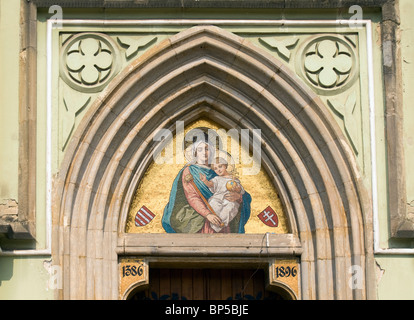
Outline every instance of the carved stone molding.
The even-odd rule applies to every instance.
[[[100,33],[82,33],[73,36],[64,43],[61,52],[61,56],[60,73],[63,80],[72,88],[80,92],[93,93],[101,91],[114,77],[119,72],[121,65],[119,58],[119,51],[116,44],[111,38],[104,34]]]
[[[129,60],[136,56],[140,49],[150,44],[150,43],[154,43],[157,39],[157,37],[152,35],[148,35],[150,36],[143,36],[136,39],[132,37],[128,36],[121,36],[117,37],[118,42],[124,47],[126,48],[125,57],[128,61]]]
[[[291,50],[298,44],[299,40],[300,39],[294,36],[293,37],[289,37],[284,39],[268,38],[260,38],[260,42],[261,41],[265,43],[269,46],[273,48],[278,52],[279,56],[288,61],[290,60],[291,56]]]
[[[350,44],[344,37],[336,35],[326,35],[322,36],[318,35],[313,37],[304,43],[299,51],[299,56],[296,60],[296,71],[317,93],[325,95],[332,95],[344,91],[353,85],[358,76],[359,69],[357,56]]]
[[[325,1],[293,0],[234,0],[228,1],[206,0],[171,0],[167,1],[163,0],[87,0],[80,1],[66,0],[30,0],[40,7],[49,7],[56,4],[65,7],[82,7],[115,8],[192,8],[279,8],[315,8],[320,9],[348,7],[356,4],[360,4],[366,7],[382,7],[388,0],[347,0]]]
[[[362,140],[361,133],[361,121],[358,116],[359,112],[358,113],[359,104],[357,100],[357,95],[355,91],[354,91],[347,95],[345,100],[341,101],[336,98],[331,98],[327,100],[328,104],[342,119],[344,123],[345,132],[349,139],[356,155],[358,155],[361,149]]]

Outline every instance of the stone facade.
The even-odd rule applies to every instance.
[[[374,299],[376,295],[374,222],[375,212],[373,203],[371,137],[370,59],[377,62],[378,52],[370,53],[367,49],[370,21],[356,31],[349,26],[331,25],[318,21],[319,25],[269,24],[235,18],[233,22],[223,19],[182,19],[179,23],[156,18],[138,28],[128,24],[128,18],[116,19],[107,23],[86,19],[80,24],[51,20],[47,25],[38,22],[45,14],[41,10],[57,4],[63,8],[164,8],[319,9],[329,6],[341,12],[356,1],[321,3],[305,1],[180,1],[175,2],[97,1],[80,2],[35,0],[21,3],[22,39],[20,56],[19,203],[10,201],[0,207],[0,231],[6,237],[34,241],[39,206],[36,185],[46,188],[46,208],[50,203],[52,263],[62,269],[62,285],[54,292],[57,299],[123,299],[140,286],[147,285],[151,266],[206,266],[220,267],[267,264],[271,273],[283,261],[298,263],[300,283],[288,284],[269,279],[270,286],[285,288],[294,299]],[[278,191],[287,218],[288,232],[284,234],[205,235],[163,234],[139,234],[126,232],[128,213],[134,195],[153,159],[155,129],[170,128],[173,132],[176,121],[189,123],[205,117],[227,129],[262,129],[262,165]],[[383,64],[374,66],[383,81],[385,125],[388,152],[387,165],[389,185],[387,204],[390,209],[391,239],[413,239],[414,227],[406,195],[403,141],[401,75],[398,2],[374,1],[357,1],[366,10],[381,10],[381,20],[373,25],[381,30],[381,45]],[[37,154],[39,116],[39,88],[48,89],[47,105],[53,110],[45,117],[56,136],[49,141],[50,171],[46,173],[46,184],[40,179],[38,165],[44,161]],[[125,285],[119,277],[120,265],[131,257],[145,264],[144,279]],[[349,285],[350,271],[356,265],[360,270],[357,286]],[[48,67],[47,81],[38,83],[39,65]],[[39,30],[47,32],[47,38],[39,38]],[[266,241],[266,259],[261,255]]]
[[[311,91],[277,60],[243,39],[218,27],[198,26],[179,33],[159,43],[129,65],[90,107],[68,145],[56,183],[54,218],[56,253],[54,260],[70,271],[64,281],[63,298],[89,298],[102,294],[102,298],[112,298],[117,294],[113,273],[117,271],[118,255],[136,255],[167,262],[169,256],[185,255],[193,259],[198,256],[219,257],[222,263],[249,256],[258,259],[262,236],[225,236],[226,254],[219,249],[224,240],[217,236],[209,237],[208,247],[203,236],[171,235],[154,235],[124,234],[125,219],[132,195],[152,158],[154,147],[152,133],[154,129],[170,127],[178,120],[190,122],[205,115],[223,125],[235,124],[244,128],[261,128],[263,136],[262,149],[265,155],[264,165],[283,196],[288,215],[291,234],[288,238],[270,235],[269,255],[276,256],[301,253],[302,295],[303,299],[322,298],[366,298],[367,290],[349,290],[346,279],[340,278],[352,264],[364,265],[372,263],[372,252],[364,244],[373,240],[364,236],[371,234],[364,211],[368,205],[359,195],[360,183],[353,161],[343,149],[345,138],[317,95]],[[107,289],[104,293],[86,290],[95,282]],[[306,128],[316,128],[310,134]],[[314,278],[307,275],[321,273]],[[298,237],[301,243],[298,249]]]

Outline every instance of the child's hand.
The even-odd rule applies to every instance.
[[[239,193],[235,192],[231,192],[227,194],[223,197],[227,200],[231,202],[242,202],[242,195]]]
[[[233,188],[233,191],[237,193],[241,193],[241,189],[242,190],[240,185],[236,183]]]
[[[206,182],[207,180],[206,175],[201,173],[199,174],[201,181]]]

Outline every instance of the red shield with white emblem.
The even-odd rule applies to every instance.
[[[155,216],[146,206],[143,206],[137,213],[135,217],[135,224],[137,227],[141,227],[146,225],[152,221]]]
[[[258,215],[259,219],[266,225],[270,227],[277,227],[278,225],[278,217],[274,210],[269,206]]]

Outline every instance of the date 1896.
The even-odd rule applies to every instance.
[[[275,277],[278,278],[282,278],[287,277],[285,278],[292,277],[296,277],[297,273],[296,267],[292,267],[288,266],[286,267],[280,266],[279,268],[279,266],[275,268]]]

